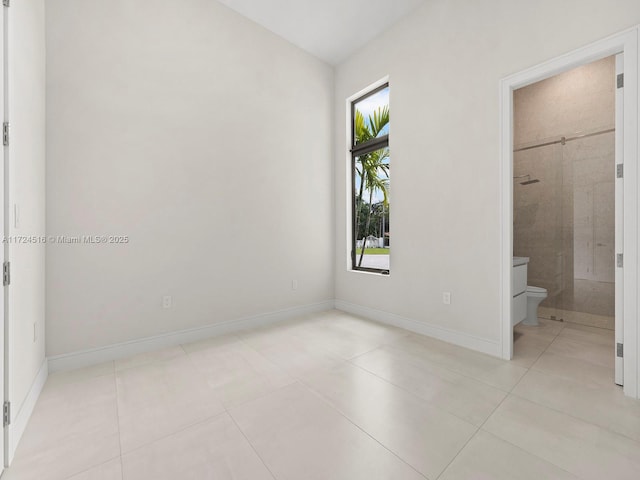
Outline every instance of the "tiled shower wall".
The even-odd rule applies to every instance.
[[[559,144],[541,146],[514,153],[514,176],[525,175],[541,181],[528,185],[520,185],[526,178],[514,180],[514,255],[530,257],[528,284],[548,289],[548,298],[542,303],[540,313],[571,321],[613,329],[614,303],[614,188],[615,136],[614,132],[602,133],[615,127],[615,57],[610,57],[515,91],[514,97],[514,142],[516,150],[580,134],[595,135]]]

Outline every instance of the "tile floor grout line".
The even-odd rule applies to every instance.
[[[580,386],[581,382],[573,382],[573,380],[567,380],[563,377],[556,375],[552,372],[548,372],[540,370],[534,369],[535,364],[559,337],[565,326],[563,327],[540,355],[536,361],[529,367],[528,371],[514,387],[510,393],[512,395],[516,397],[530,402],[542,407],[547,408],[558,413],[569,416],[569,417],[586,423],[602,429],[609,432],[623,437],[640,444],[640,441],[617,431],[611,429],[611,428],[599,425],[589,420],[584,419],[550,406],[522,396],[514,392],[515,388],[530,371],[549,377],[575,383]],[[584,363],[590,363],[592,362],[584,361]],[[561,356],[565,355],[557,354]]]
[[[427,361],[456,374],[476,381],[505,393],[509,393],[510,389],[490,383],[487,381],[479,377],[461,370],[455,369],[448,366],[444,363],[434,360],[427,360]],[[472,353],[484,356],[490,359],[502,362],[502,365],[507,365],[511,364],[511,361],[506,361],[499,357],[495,357],[485,353],[463,347],[433,338],[437,341],[459,348],[463,349]],[[526,369],[528,368],[513,364],[516,367]],[[401,349],[392,346],[390,347],[399,350]],[[434,337],[426,337],[430,339]]]
[[[530,402],[541,407],[546,408],[557,413],[568,417],[602,429],[611,433],[629,440],[635,443],[640,443],[636,440],[618,432],[614,431],[573,415],[542,404],[530,399],[521,396],[513,392],[516,387],[524,378],[532,370],[538,373],[556,378],[562,378],[555,375],[546,373],[533,368],[538,361],[548,349],[559,337],[567,325],[564,325],[553,338],[539,356],[537,360],[529,367],[527,372],[517,383],[501,403],[502,404],[507,398],[512,397]],[[510,441],[496,435],[489,431],[483,429],[484,425],[495,412],[495,410],[479,428],[483,432],[493,436],[506,443],[526,453],[578,478],[581,478],[561,466],[534,453],[524,449]]]
[[[562,331],[564,330],[565,326],[563,325],[561,329],[555,335],[552,340],[551,340],[538,356],[534,362],[527,368],[527,370],[513,386],[508,393],[511,394],[515,389],[529,373],[533,368],[537,362],[541,359],[544,354],[556,340]]]
[[[571,337],[566,335],[562,335],[562,331],[554,340],[557,339],[580,344],[581,346],[590,347],[604,347],[606,346],[602,340],[600,342],[589,339],[585,339],[584,337]],[[615,343],[615,337],[609,338],[604,337],[606,336],[595,334],[591,335],[596,335],[602,339],[608,342]]]
[[[267,396],[286,387],[287,387],[298,381],[298,378],[288,373],[286,370],[272,362],[258,351],[254,349],[249,345],[243,342],[241,338],[239,338],[240,342],[245,344],[244,345],[258,355],[281,373],[282,373],[293,380],[292,382],[282,386],[276,387],[271,390],[262,393],[254,397],[230,405],[230,408],[235,408],[250,402]],[[197,373],[204,379],[204,383],[208,384],[207,376],[200,370],[191,357],[191,354],[185,350],[181,345],[186,354]],[[223,401],[220,401],[221,406],[227,411],[228,407]]]
[[[502,388],[488,383],[478,377],[470,375],[449,367],[446,363],[442,363],[428,359],[423,360],[418,356],[412,355],[407,363],[418,366],[423,364],[428,367],[430,364],[444,372],[450,372],[455,374],[462,378],[467,378],[474,381],[480,385],[484,385],[496,391],[502,392],[504,396],[492,410],[490,414],[477,426],[469,421],[436,405],[432,404],[431,401],[404,388],[353,362],[364,355],[389,347],[393,349],[400,348],[396,345],[401,339],[411,335],[411,332],[387,342],[383,342],[373,349],[354,356],[349,358],[344,358],[340,356],[336,356],[329,348],[323,348],[324,343],[330,342],[332,338],[325,338],[324,331],[319,332],[320,336],[318,351],[327,353],[331,358],[335,357],[335,369],[340,366],[349,365],[369,374],[378,379],[423,402],[430,407],[459,419],[470,425],[475,429],[468,439],[451,460],[437,476],[436,478],[442,477],[449,469],[462,452],[464,452],[472,440],[478,436],[478,432],[481,431],[507,444],[563,471],[567,471],[558,465],[527,450],[484,429],[487,423],[506,401],[517,399],[530,402],[541,407],[557,413],[558,414],[595,427],[621,438],[630,440],[634,445],[640,442],[626,435],[584,419],[543,404],[524,397],[514,392],[519,385],[521,384],[531,371],[541,374],[546,377],[563,378],[552,373],[533,368],[539,363],[541,358],[548,352],[552,345],[558,345],[560,341],[566,339],[566,335],[562,335],[567,329],[567,324],[563,324],[557,333],[550,335],[551,339],[532,364],[528,367],[524,368],[524,373],[507,392]],[[237,423],[231,412],[234,408],[270,395],[284,388],[286,388],[296,383],[312,394],[358,429],[416,472],[421,476],[427,477],[418,471],[388,447],[383,444],[329,402],[329,398],[325,399],[320,390],[314,389],[312,385],[305,383],[304,379],[308,378],[309,374],[292,375],[278,365],[272,362],[257,349],[252,346],[240,336],[232,335],[239,341],[252,351],[269,361],[272,364],[280,371],[284,372],[293,382],[266,392],[256,397],[237,404],[220,402],[223,411],[215,415],[209,416],[189,424],[157,439],[153,440],[133,449],[125,455],[140,450],[165,439],[179,434],[187,430],[214,420],[214,419],[226,414],[230,417],[245,439],[251,446],[255,453],[275,480],[276,478]],[[122,471],[121,478],[124,478],[121,430],[118,398],[119,394],[117,378],[119,373],[116,369],[116,363],[111,361],[112,372],[108,374],[91,376],[87,378],[68,382],[62,382],[60,385],[81,383],[86,381],[113,374],[114,378],[116,394],[116,410],[118,431],[117,431],[120,455],[106,461],[90,467],[85,470],[72,474],[68,479],[85,472],[101,466],[110,462],[115,462],[116,458],[119,458]],[[179,344],[180,348],[189,358],[191,366],[197,374],[197,379],[204,378],[203,383],[208,383],[207,376],[195,364],[194,360],[186,350],[184,344]],[[301,341],[303,345],[306,341],[304,337],[314,330],[307,331],[305,330],[299,335],[290,334],[286,336],[299,345]],[[326,368],[319,366],[313,366],[308,373],[320,371],[332,370],[334,367]],[[352,344],[357,345],[358,339],[363,339],[368,342],[367,338],[352,332],[353,336]],[[575,342],[586,346],[593,346],[594,342],[575,340]],[[151,364],[161,363],[165,360],[156,360],[148,363]],[[443,352],[448,356],[455,356],[455,351],[453,352]],[[495,368],[490,366],[488,371],[493,373],[499,366]],[[575,382],[579,385],[589,387],[583,382]],[[217,401],[215,394],[211,401]],[[598,391],[605,392],[604,387]],[[579,359],[577,359],[586,363],[590,362]],[[400,360],[406,360],[399,356]],[[466,363],[460,364],[465,367]],[[424,348],[429,349],[425,344]],[[242,333],[251,333],[248,331]],[[592,335],[598,335],[596,332]],[[348,348],[351,344],[346,345]],[[559,355],[564,356],[561,352]],[[332,334],[336,332],[328,332]],[[474,360],[472,356],[470,360]],[[568,340],[574,340],[570,338]]]
[[[384,341],[378,342],[377,346],[369,350],[352,356],[343,360],[349,362],[363,356],[373,352],[383,347],[388,346],[393,347],[393,344],[398,341],[411,335],[412,332],[407,331],[407,333],[399,336],[389,341]],[[367,341],[369,340],[361,336],[359,337]]]
[[[640,440],[635,439],[617,431],[613,430],[608,427],[600,425],[589,420],[579,417],[567,412],[560,410],[555,407],[549,406],[529,398],[523,396],[516,393],[510,393],[509,395],[516,397],[520,400],[524,400],[562,415],[564,415],[573,419],[590,425],[599,428],[617,436],[623,437],[633,442],[638,444],[640,447]],[[549,376],[543,372],[539,372],[544,375]]]
[[[374,348],[365,352],[357,354],[344,360],[347,362],[351,362],[356,359],[368,354],[376,351],[385,346],[389,346],[391,344],[381,344]]]
[[[439,410],[455,417],[460,420],[465,422],[474,427],[478,428],[477,425],[468,419],[463,417],[456,413],[447,410],[440,406],[435,404],[430,400],[419,395],[405,388],[405,387],[392,382],[380,376],[376,373],[368,370],[362,366],[355,364],[349,364],[367,373],[388,384],[399,389],[417,399],[426,403],[431,407]],[[503,394],[507,395],[509,393],[491,386],[490,386],[488,387],[493,388]]]
[[[552,339],[542,351],[535,361],[527,368],[527,373],[529,373],[542,357],[544,354],[551,346],[557,339],[562,331],[564,330],[565,326],[566,325],[562,325],[562,328],[554,335]],[[523,376],[512,389],[510,392],[518,385],[524,376],[526,376],[526,372]]]
[[[114,372],[113,377],[113,382],[115,387],[116,393],[116,417],[118,425],[118,448],[120,451],[120,456],[122,459],[122,441],[120,433],[121,433],[120,424],[120,408],[118,398],[119,398],[118,391],[118,377]]]
[[[213,420],[225,414],[226,410],[221,401],[220,403],[223,410],[219,413],[205,417],[199,420],[187,424],[167,434],[161,436],[136,447],[124,453],[121,452],[121,458],[124,456],[153,444],[159,441],[164,440],[174,435],[185,431],[196,426]],[[197,367],[190,356],[181,344],[180,346],[183,350],[189,362],[197,375],[203,378],[204,383],[208,383],[205,376]],[[171,360],[159,359],[137,367],[131,367],[133,368],[146,367],[154,364],[165,363]],[[129,370],[128,368],[121,371]],[[118,414],[118,422],[120,418]],[[123,476],[124,474],[124,467],[123,469]]]
[[[300,384],[304,388],[339,415],[383,448],[426,480],[431,480],[426,475],[419,471],[412,465],[410,464],[372,435],[357,424],[332,404],[320,394],[311,388],[301,382]]]
[[[520,451],[557,468],[562,471],[576,478],[576,480],[582,480],[582,477],[580,477],[576,474],[571,472],[560,466],[546,459],[511,442],[502,438],[495,434],[487,430],[480,430],[485,434],[490,436],[515,448]]]
[[[450,372],[472,380],[500,391],[506,394],[510,391],[502,387],[499,387],[480,378],[458,370],[451,368],[445,364],[434,360],[428,360],[420,362],[422,363],[428,362],[433,364]],[[508,362],[503,360],[498,357],[494,357],[474,350],[469,350],[472,352],[487,356],[492,359],[504,362],[504,364],[508,364]],[[384,345],[375,350],[388,346],[395,348],[390,345]],[[514,366],[527,370],[527,368],[516,365]],[[346,362],[352,363],[350,359],[346,360]],[[370,371],[363,367],[360,367],[367,371]],[[354,363],[352,365],[360,366]],[[458,345],[450,344],[451,345],[457,346]],[[458,348],[464,348],[463,346]],[[414,362],[408,362],[412,364]],[[446,343],[448,342],[440,341]]]
[[[80,471],[74,473],[69,476],[62,479],[60,480],[69,480],[76,476],[80,475],[89,471],[93,469],[101,467],[117,459],[121,459],[121,455],[114,457],[105,461],[89,467]],[[4,470],[7,470],[6,466]]]
[[[578,474],[570,472],[563,467],[531,451],[525,449],[514,443],[509,440],[495,434],[490,431],[483,429],[484,423],[480,430],[484,433],[491,435],[496,438],[524,452],[565,472],[573,476],[577,479],[583,479],[584,477],[577,476]],[[553,409],[524,398],[519,396],[515,394],[510,394],[506,397],[515,397],[520,400],[522,399],[536,405],[544,407],[571,418],[575,418],[570,415],[557,411]],[[582,421],[584,420],[578,419]]]
[[[384,346],[390,345],[399,340],[412,334],[413,333],[407,330],[407,333],[399,336],[390,341],[378,342],[378,345],[370,350],[357,354],[347,358],[343,358],[330,349],[325,348],[321,346],[317,347],[322,351],[340,361],[348,362],[354,359],[372,352]],[[296,340],[300,342],[305,342],[304,338],[294,333],[284,333],[293,340]],[[372,340],[352,332],[346,332],[362,340],[368,342]],[[258,353],[261,354],[258,350],[248,343],[242,336],[238,338],[249,347]],[[389,326],[384,324],[379,324],[383,326]],[[245,332],[246,333],[250,333],[250,330]]]
[[[181,433],[194,427],[214,420],[221,416],[225,415],[226,411],[221,412],[216,414],[183,426],[167,434],[160,437],[154,439],[136,447],[128,451],[123,453],[122,456],[126,456],[141,449],[145,448],[151,445],[160,441],[166,440],[168,438]]]
[[[515,388],[530,371],[530,366],[526,371],[511,389],[498,404],[487,417],[478,427],[476,431],[463,446],[436,479],[437,480],[445,473],[450,466],[460,454],[468,445],[478,434],[478,432],[483,431],[484,433],[483,427],[496,412],[500,407],[512,394],[513,389]],[[557,333],[553,340],[547,345],[547,349],[551,345],[557,336]],[[542,353],[539,355],[542,356]],[[546,351],[546,349],[542,352]]]
[[[115,398],[117,422],[118,428],[118,442],[120,454],[119,456],[121,468],[121,478],[124,479],[124,466],[122,456],[123,456],[122,451],[121,427],[120,425],[119,402],[119,396],[118,391],[119,393],[118,384],[117,373],[115,369],[115,361],[114,364],[114,378],[115,390],[116,398]]]
[[[470,437],[446,466],[440,474],[435,480],[438,480],[447,470],[460,454],[469,444],[477,435],[481,430],[485,423],[494,415],[497,410],[504,402],[508,398],[510,394],[506,394],[505,396],[498,404],[481,424],[477,428],[473,435]]]
[[[234,424],[243,437],[247,442],[256,455],[274,480],[280,480],[269,467],[265,461],[251,442],[245,433],[235,419],[230,411],[225,407],[225,411],[227,415],[231,420]]]
[[[254,401],[262,399],[283,389],[291,386],[296,383],[300,383],[300,381],[297,377],[290,376],[293,381],[292,382],[282,386],[276,387],[271,390],[263,392],[259,394],[254,397],[228,405],[228,406],[221,402],[224,409],[232,409],[243,406]]]

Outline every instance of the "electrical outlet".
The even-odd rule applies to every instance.
[[[162,297],[162,307],[163,309],[167,309],[172,308],[173,305],[172,296],[168,295],[166,295]]]
[[[443,303],[447,305],[451,304],[451,292],[443,292],[442,299]]]
[[[298,281],[296,280],[292,280],[291,287],[293,291],[294,289],[294,291],[298,289]]]

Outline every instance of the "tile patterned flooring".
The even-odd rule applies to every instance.
[[[270,480],[577,479],[638,479],[640,474],[640,402],[626,398],[613,383],[613,331],[543,320],[539,327],[516,326],[514,361],[507,362],[402,330],[373,323],[339,311],[330,311],[267,327],[185,345],[80,370],[50,375],[11,468],[6,470],[2,480],[162,480],[167,479]]]

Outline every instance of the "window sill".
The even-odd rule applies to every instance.
[[[347,272],[352,273],[368,275],[376,276],[381,277],[389,277],[392,275],[389,273],[385,274],[381,272],[375,272],[363,270],[360,270],[349,268],[348,267]]]

